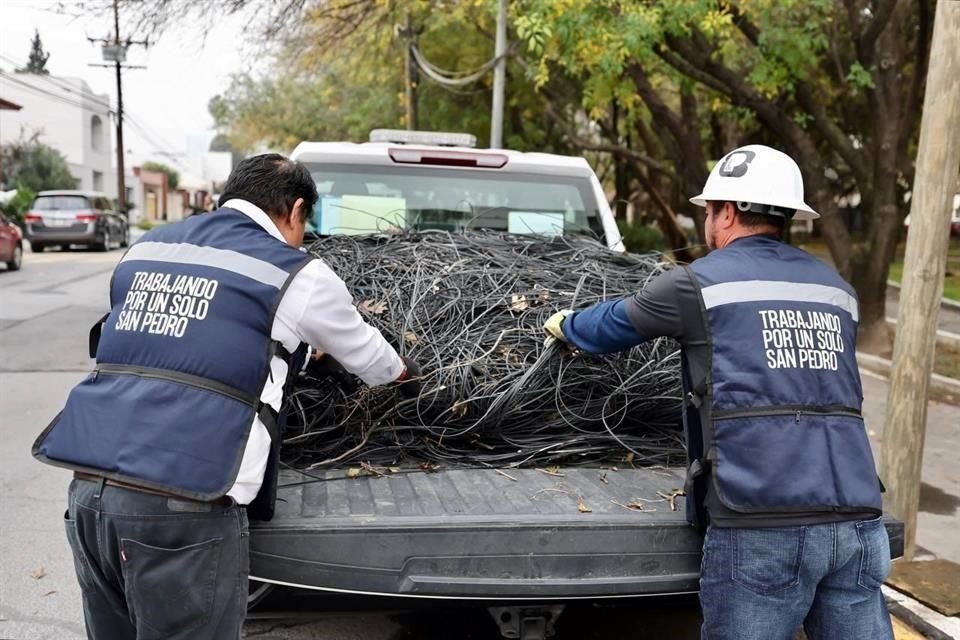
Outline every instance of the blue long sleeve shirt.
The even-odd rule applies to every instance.
[[[705,344],[705,329],[696,287],[686,269],[674,268],[657,276],[635,295],[626,298],[599,303],[569,315],[562,325],[564,334],[572,345],[588,353],[603,354],[626,350],[647,340],[663,336],[675,338],[683,344]]]

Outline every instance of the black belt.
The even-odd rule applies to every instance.
[[[216,506],[230,506],[235,503],[231,497],[224,496],[211,501],[202,501],[188,498],[160,490],[148,488],[93,474],[78,471],[74,471],[74,478],[78,480],[93,482],[99,482],[103,481],[105,485],[137,492],[173,499]]]

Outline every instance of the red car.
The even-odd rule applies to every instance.
[[[19,270],[22,262],[23,248],[23,239],[21,231],[15,224],[2,214],[0,214],[0,263],[5,263],[8,270],[13,271]]]

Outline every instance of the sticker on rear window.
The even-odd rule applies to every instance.
[[[529,211],[510,211],[508,218],[508,232],[512,234],[527,234],[557,236],[563,234],[565,221],[564,213],[553,213]]]

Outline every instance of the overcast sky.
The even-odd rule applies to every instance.
[[[148,48],[133,46],[128,52],[127,63],[145,65],[146,69],[124,71],[124,108],[147,132],[146,137],[132,125],[124,128],[125,145],[132,156],[142,161],[150,157],[164,161],[156,152],[182,153],[205,146],[213,135],[212,120],[207,111],[207,102],[213,96],[226,90],[230,74],[248,69],[258,52],[254,46],[244,46],[242,29],[246,16],[218,20],[212,29],[204,29],[194,22],[181,24],[165,33]],[[102,38],[113,34],[112,16],[64,15],[56,12],[57,0],[0,0],[0,69],[10,71],[27,61],[34,30],[38,28],[45,49],[50,55],[47,67],[53,75],[84,78],[95,92],[108,94],[112,105],[116,103],[115,76],[112,69],[87,66],[102,61],[100,48],[88,42],[87,36]],[[131,38],[142,39],[145,34],[132,33]],[[124,24],[121,20],[121,35],[125,37]]]

